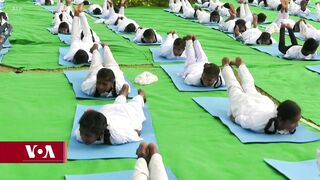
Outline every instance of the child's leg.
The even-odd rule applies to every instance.
[[[193,43],[196,56],[196,60],[197,62],[204,61],[208,61],[208,58],[203,50],[203,49],[199,41],[200,40],[195,40],[194,43]]]
[[[240,6],[240,19],[244,19],[246,16],[245,8],[243,3],[241,3]]]
[[[59,25],[61,23],[60,16],[59,18],[60,13],[55,13],[54,15],[53,26]]]
[[[228,93],[228,94],[231,104],[235,101],[237,101],[237,97],[244,94],[243,90],[240,84],[236,78],[232,69],[229,65],[225,65],[222,70],[222,75],[225,81]]]
[[[109,47],[110,46],[105,45],[104,48],[104,58],[105,62],[104,66],[107,68],[113,66],[115,66],[119,67],[115,59],[114,58],[112,53]]]
[[[117,96],[117,97],[114,102],[114,104],[124,104],[128,101],[127,100],[126,96],[122,95],[121,95]]]
[[[142,158],[138,158],[136,162],[134,171],[133,175],[132,180],[148,180],[149,178],[149,171],[146,160],[145,159],[141,157]]]
[[[194,9],[193,8],[191,4],[190,4],[189,0],[185,0],[185,2],[188,8]]]
[[[250,20],[252,23],[253,19],[253,16],[251,11],[249,7],[249,5],[247,2],[244,6],[245,10],[245,18],[246,20]]]
[[[93,40],[92,41],[92,36],[89,24],[88,23],[87,19],[84,13],[83,12],[79,14],[81,26],[83,33],[84,34],[83,41],[88,42],[92,42]]]
[[[257,91],[255,87],[254,80],[251,74],[245,64],[241,64],[239,67],[239,69],[238,73],[240,77],[242,86],[242,90],[243,89],[245,93],[257,93]]]
[[[297,45],[298,45],[297,40],[294,34],[293,29],[289,28],[288,31],[292,46]]]
[[[167,180],[168,178],[163,162],[161,155],[158,153],[154,154],[153,154],[151,158],[149,163],[150,177],[151,180]]]
[[[93,51],[92,56],[92,60],[90,66],[89,71],[93,71],[99,67],[102,67],[102,63],[101,56],[98,50],[99,49],[97,49]]]
[[[195,63],[196,61],[196,57],[194,48],[193,43],[193,41],[191,40],[187,40],[186,45],[186,46],[185,50],[186,54],[185,69],[187,69],[188,66]]]
[[[119,14],[123,16],[125,15],[124,12],[124,6],[121,6],[119,10]]]
[[[144,99],[142,95],[138,95],[134,97],[130,102],[135,102],[139,107],[143,108],[145,103],[144,104]]]
[[[74,16],[74,18],[72,24],[71,39],[71,45],[77,41],[79,41],[81,39],[80,34],[80,17],[78,16]]]

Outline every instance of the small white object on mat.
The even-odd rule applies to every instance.
[[[157,81],[158,81],[158,77],[155,75],[151,73],[146,71],[147,72],[144,72],[136,77],[135,79],[135,83],[142,85],[152,84],[153,83]]]

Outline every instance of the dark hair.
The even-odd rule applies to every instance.
[[[272,44],[271,35],[270,33],[266,32],[262,32],[260,36],[257,40],[257,42],[260,40],[268,40],[271,42],[268,44]]]
[[[89,57],[88,53],[84,50],[83,49],[79,49],[74,55],[73,62],[76,64],[81,64],[88,63]]]
[[[230,4],[229,3],[225,3],[224,5],[223,3],[223,7],[228,8],[226,9],[230,9]]]
[[[258,17],[258,23],[262,23],[265,22],[265,21],[267,17],[264,13],[260,13],[256,16]]]
[[[80,127],[85,129],[92,133],[93,133],[97,136],[101,136],[104,132],[107,127],[107,120],[105,116],[101,113],[93,110],[87,110],[81,117],[79,121]]]
[[[7,20],[7,16],[5,12],[0,12],[0,18],[4,18],[2,19]]]
[[[309,53],[313,52],[314,53],[317,49],[319,45],[319,44],[316,40],[312,38],[308,38],[304,43],[302,49],[302,51],[308,51]]]
[[[219,16],[220,18],[219,12],[216,10],[210,13],[210,22],[214,21],[213,20],[213,16]],[[220,20],[219,18],[218,23]]]
[[[248,0],[249,3],[253,3],[254,0]]]
[[[96,15],[100,15],[101,13],[101,9],[100,8],[96,8],[93,10],[93,14]]]
[[[174,41],[173,46],[175,47],[179,47],[177,48],[181,49],[185,48],[186,44],[186,41],[181,38],[176,38]]]
[[[90,2],[86,0],[84,0],[83,3],[85,5],[90,5]]]
[[[124,32],[131,33],[131,32],[135,32],[136,30],[136,25],[135,27],[134,23],[131,23],[129,24],[125,27]]]
[[[45,0],[45,4],[43,5],[52,5],[50,0]]]
[[[234,28],[237,26],[238,26],[241,33],[245,31],[246,31],[247,27],[246,29],[246,21],[242,19],[237,19],[239,20],[236,20]],[[243,26],[244,30],[243,28],[244,31],[241,31]]]
[[[149,28],[150,29],[146,29],[143,34],[143,37],[145,41],[145,43],[154,43],[157,41],[156,36],[156,34],[154,30]],[[153,38],[155,38],[155,42],[153,40],[152,42]]]
[[[280,3],[277,8],[277,11],[280,11],[282,9],[282,5]]]
[[[236,13],[239,13],[240,15],[240,7],[236,8]]]
[[[266,134],[274,134],[277,132],[278,128],[279,121],[291,121],[297,116],[301,113],[301,108],[295,102],[290,100],[283,101],[285,102],[280,103],[277,109],[277,117],[273,118],[271,118],[265,127],[264,130]],[[272,130],[269,129],[273,126],[271,125],[274,125],[274,129]],[[293,132],[295,131],[291,132],[289,133],[295,133]]]
[[[215,78],[219,76],[220,72],[220,70],[219,66],[215,65],[217,64],[211,63],[207,63],[204,65],[203,74],[206,76],[211,78]]]
[[[113,87],[115,87],[115,85],[116,85],[114,72],[110,69],[106,68],[101,68],[98,72],[96,78],[98,79],[102,79],[109,82],[113,82]],[[116,91],[116,88],[113,88],[112,91],[112,95],[113,97],[117,97],[118,95]],[[98,97],[101,95],[97,92],[99,91],[95,91],[94,97]]]
[[[68,23],[65,22],[61,22],[59,25],[58,29],[58,33],[63,33],[63,30],[66,29],[67,29],[67,32],[70,33],[69,27]]]
[[[115,13],[119,13],[120,9],[118,7],[114,7],[114,9]]]

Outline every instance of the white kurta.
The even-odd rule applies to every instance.
[[[146,120],[143,110],[144,105],[143,96],[138,95],[131,100],[132,101],[127,102],[126,97],[120,94],[115,100],[113,104],[104,105],[99,111],[106,117],[107,121],[108,127],[107,127],[110,133],[110,140],[113,145],[140,141],[143,140],[138,134],[135,130],[141,131],[143,122]],[[82,142],[82,141],[78,128],[75,133],[76,137],[78,141]],[[102,140],[94,142],[94,144],[103,143],[103,141]]]
[[[89,6],[88,11],[93,14],[93,11],[98,8],[99,9],[100,9],[101,14],[103,11],[102,7],[100,5],[96,4],[93,4]]]
[[[64,22],[66,22],[67,23],[69,27],[69,31],[72,32],[72,24],[73,18],[71,17],[69,12],[66,12],[64,11],[60,13],[55,13],[53,23],[53,33],[58,33],[58,29],[61,23]],[[60,16],[61,13],[62,15],[62,21],[61,20],[59,16]]]
[[[182,4],[181,0],[176,0],[176,3],[174,3],[174,0],[169,0],[169,7],[173,12],[178,13],[180,10],[182,6]]]
[[[239,36],[236,38],[238,39],[244,43],[247,44],[258,44],[256,43],[259,37],[261,36],[262,32],[257,28],[250,28],[252,29],[248,29]],[[271,39],[272,43],[273,43],[277,42],[271,37]]]
[[[300,45],[296,45],[294,46],[293,46],[287,50],[286,54],[284,56],[285,58],[292,59],[312,59],[316,57],[317,55],[317,53],[311,54],[307,56],[303,55],[301,52],[302,46]]]
[[[105,65],[103,67],[101,58],[100,53],[96,49],[93,53],[92,63],[91,63],[89,71],[90,71],[84,82],[82,83],[81,88],[82,92],[83,92],[88,95],[92,96],[95,94],[96,88],[96,78],[98,71],[102,68],[107,68],[112,70],[115,76],[115,90],[118,95],[120,91],[124,84],[128,84],[125,79],[123,73],[120,68],[118,64],[116,62],[109,47],[105,45],[104,50]],[[110,97],[112,96],[112,92],[107,93],[107,92],[103,94],[100,96],[105,97]],[[129,88],[129,93],[130,91],[130,86]]]
[[[89,56],[89,61],[91,61],[91,58],[92,54],[90,53],[90,49],[93,45],[94,44],[91,33],[89,23],[88,25],[87,19],[84,13],[83,12],[78,15],[80,16],[75,16],[72,23],[72,28],[71,37],[72,35],[70,49],[66,55],[65,54],[64,59],[68,61],[72,61],[75,53],[80,49],[85,50]],[[100,40],[93,31],[92,31],[95,38],[95,42],[100,42]],[[84,36],[82,40],[81,39],[81,31],[83,32]]]
[[[304,17],[309,15],[310,13],[310,11],[307,7],[305,11],[302,11],[300,5],[297,4],[292,1],[294,0],[290,0],[289,10],[290,14],[295,15],[302,16]]]
[[[119,19],[117,26],[119,32],[124,32],[125,28],[130,24],[131,24],[131,23],[135,25],[136,29],[140,26],[136,23],[137,22],[131,19],[129,19],[125,17],[124,16],[123,20]]]
[[[263,132],[266,125],[270,119],[277,116],[276,106],[271,99],[259,93],[256,89],[254,84],[254,80],[252,76],[246,66],[243,63],[239,68],[238,72],[241,79],[242,85],[238,82],[230,66],[225,66],[222,71],[222,74],[225,80],[228,91],[230,102],[230,108],[229,115],[232,115],[236,123],[240,125],[243,128],[258,132]]]
[[[312,38],[319,42],[320,42],[320,30],[316,29],[311,25],[309,24],[305,24],[302,20],[299,25],[300,27],[300,33],[304,40],[309,39],[307,38]]]
[[[183,15],[187,18],[193,18],[195,13],[195,11],[190,4],[188,0],[182,0],[182,5]]]
[[[183,52],[181,56],[175,56],[173,52],[173,46],[174,42],[178,37],[178,35],[177,34],[173,34],[173,35],[170,33],[162,44],[161,43],[160,50],[160,56],[165,58],[168,59],[178,59],[187,57],[185,55],[185,51]]]
[[[197,17],[199,21],[199,23],[205,23],[203,24],[207,23],[211,23],[210,20],[210,13],[209,13],[205,11],[201,11],[199,9],[197,12],[196,11]],[[223,22],[223,20],[221,16],[220,17],[220,18],[219,22],[215,22],[218,23]],[[214,23],[213,21],[212,23]]]
[[[223,22],[219,25],[221,29],[229,32],[232,33],[234,32],[235,23],[237,19],[233,19],[226,22]]]
[[[197,39],[193,43],[192,40],[188,40],[186,44],[186,58],[184,71],[182,73],[182,78],[184,79],[184,83],[188,85],[197,86],[202,86],[201,79],[205,63],[210,63],[205,53],[204,52],[200,43]],[[222,82],[214,82],[214,84],[219,83],[223,86],[225,85],[224,81],[220,73],[221,81]],[[219,81],[219,80],[220,79],[216,80]]]
[[[111,7],[109,10],[109,17],[103,21],[105,22],[103,23],[110,25],[114,25],[119,17],[124,17],[124,7],[120,7],[119,12],[120,13],[117,13],[113,10],[115,9]]]
[[[281,6],[281,4],[280,0],[267,0],[268,7],[274,10],[276,10],[277,9],[280,4]]]
[[[149,28],[140,28],[138,29],[137,29],[134,40],[136,42],[142,43],[143,33]],[[153,32],[154,31],[156,35],[157,43],[161,43],[162,41],[162,39],[161,35],[159,35],[153,28]]]
[[[288,24],[289,26],[289,27],[293,28],[295,24],[295,21],[290,19],[289,18],[289,14],[287,13],[283,13],[279,12],[278,15],[278,16],[274,22],[267,26],[266,31],[272,34],[272,33],[277,32],[281,31],[280,30],[281,25],[282,23],[284,24]]]

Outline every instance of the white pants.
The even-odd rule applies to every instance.
[[[148,166],[146,161],[144,158],[140,158],[136,161],[134,173],[132,179],[135,180],[168,180],[168,179],[165,168],[163,163],[162,158],[160,154],[157,153],[152,156]]]

